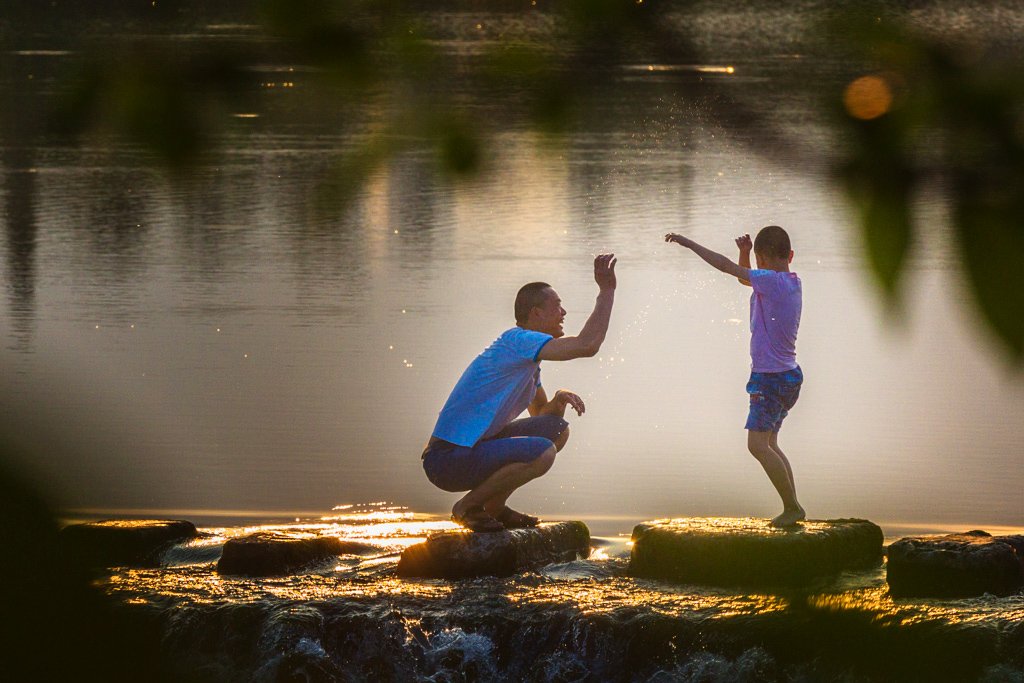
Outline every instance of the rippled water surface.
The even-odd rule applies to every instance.
[[[777,513],[775,494],[746,449],[747,292],[660,238],[680,230],[728,254],[735,236],[775,222],[790,230],[805,294],[798,354],[807,383],[782,435],[804,504],[814,517],[858,516],[895,528],[960,529],[1022,526],[1024,384],[1008,371],[970,310],[946,234],[941,195],[922,200],[929,218],[916,245],[902,318],[887,316],[862,267],[861,247],[845,200],[825,173],[833,146],[811,93],[792,84],[806,78],[824,90],[846,83],[846,68],[813,40],[817,17],[828,5],[807,3],[729,11],[708,5],[683,23],[705,55],[699,65],[633,65],[559,145],[516,128],[499,133],[488,149],[487,173],[465,184],[438,179],[428,152],[409,152],[374,174],[345,213],[329,216],[310,210],[324,177],[375,113],[358,112],[356,128],[339,135],[329,110],[316,115],[307,76],[271,62],[256,93],[223,116],[228,138],[221,163],[196,172],[190,182],[174,183],[127,144],[88,141],[74,148],[46,140],[26,147],[9,110],[0,147],[2,297],[0,301],[0,405],[5,427],[36,447],[18,461],[71,514],[250,512],[255,517],[323,515],[340,503],[383,500],[442,515],[454,501],[426,483],[418,457],[444,399],[466,364],[512,322],[511,303],[518,286],[533,279],[549,281],[565,303],[570,334],[583,325],[597,292],[589,273],[592,254],[612,250],[619,256],[619,288],[608,338],[598,358],[544,365],[545,387],[571,389],[585,397],[587,415],[571,419],[572,439],[549,475],[516,494],[515,505],[541,515],[587,519],[595,533],[615,536],[642,519],[676,516],[767,516]],[[63,33],[3,34],[3,84],[30,118],[52,102],[81,47]],[[974,11],[954,4],[912,8],[915,21],[956,41],[984,34],[996,45],[1019,45],[1022,21],[1017,3],[996,3]],[[452,53],[469,54],[501,30],[544,32],[543,19],[458,10],[432,17]],[[208,20],[160,28],[178,48],[262,40],[249,21],[208,11]],[[731,101],[762,108],[774,126],[759,135],[721,120]],[[111,23],[92,29],[101,42],[137,38],[143,27]],[[673,78],[681,68],[699,70],[711,89],[696,95]],[[771,154],[787,144],[801,153],[799,164]],[[270,89],[286,72],[293,87]]]

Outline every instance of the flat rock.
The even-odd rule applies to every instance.
[[[171,545],[195,538],[199,534],[193,523],[183,520],[105,520],[97,522],[70,525],[63,528],[60,533],[62,543],[70,554],[87,565],[95,567],[132,566],[139,567],[159,567],[160,553]]]
[[[333,556],[369,553],[379,551],[377,547],[359,542],[347,541],[331,536],[322,536],[298,538],[270,532],[260,532],[229,540],[225,544],[216,570],[220,574],[255,576],[276,576],[292,573],[314,562]]]
[[[477,533],[466,531],[441,532],[431,535],[422,543],[408,547],[402,554],[397,569],[398,576],[411,577],[457,579],[484,576],[507,576],[536,569],[551,563],[565,562],[590,556],[590,536],[588,527],[581,521],[568,521],[540,525],[534,528],[517,529],[494,533]]]
[[[889,546],[887,554],[887,579],[892,597],[929,597],[948,598],[978,596],[987,593],[1000,596],[1014,593],[1024,587],[1024,536],[993,536],[983,531],[974,531],[937,537],[909,537],[900,539]]]
[[[809,520],[788,529],[773,529],[765,519],[745,518],[684,518],[643,523],[635,526],[629,573],[636,577],[723,586],[802,586],[845,570],[866,569],[881,563],[883,534],[879,527],[865,519]]]

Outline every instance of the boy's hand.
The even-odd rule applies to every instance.
[[[685,247],[689,245],[690,240],[684,236],[674,233],[670,233],[665,235],[665,242],[675,243]]]
[[[749,234],[745,234],[735,239],[736,244],[741,254],[749,254],[753,248],[753,244]]]
[[[604,290],[606,289],[615,290],[617,283],[614,268],[617,261],[613,254],[601,254],[595,258],[594,265],[594,278],[600,289]]]
[[[585,406],[583,400],[577,394],[564,390],[558,390],[553,397],[553,401],[557,402],[563,413],[567,405],[572,408],[581,416],[585,411]]]

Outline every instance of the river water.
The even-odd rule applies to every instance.
[[[572,389],[587,401],[586,415],[570,418],[572,438],[549,474],[515,495],[513,505],[545,517],[581,519],[619,551],[580,565],[507,581],[411,585],[362,565],[322,567],[292,582],[215,582],[208,555],[170,561],[168,570],[118,573],[109,591],[134,601],[187,606],[200,625],[180,638],[202,638],[214,616],[203,605],[251,605],[260,628],[300,605],[321,625],[351,611],[354,625],[408,608],[430,628],[397,618],[367,661],[387,661],[398,642],[424,680],[439,656],[462,674],[473,660],[482,679],[497,678],[515,657],[505,609],[563,614],[526,636],[552,644],[544,664],[568,681],[628,664],[633,638],[620,642],[621,628],[701,631],[702,623],[722,624],[720,648],[698,639],[676,659],[656,657],[676,678],[657,679],[659,668],[637,671],[639,680],[706,680],[695,667],[709,666],[734,681],[763,666],[787,677],[800,657],[782,647],[755,647],[780,613],[805,637],[832,604],[860,605],[886,623],[979,623],[994,644],[1020,616],[1019,598],[921,606],[886,603],[881,572],[807,601],[684,590],[615,578],[624,539],[637,521],[668,516],[774,516],[778,500],[745,447],[748,292],[660,238],[676,230],[731,255],[734,236],[776,223],[790,231],[805,296],[798,352],[806,383],[780,439],[793,464],[801,500],[813,518],[862,517],[878,522],[890,538],[914,531],[1022,529],[1024,388],[974,315],[948,235],[941,196],[926,196],[900,316],[888,314],[869,277],[850,207],[827,173],[835,147],[811,94],[847,83],[849,68],[813,39],[823,3],[797,2],[733,11],[702,5],[691,20],[701,64],[627,64],[606,96],[590,101],[583,122],[556,144],[519,126],[496,130],[481,176],[459,183],[434,175],[431,152],[411,150],[371,175],[344,213],[328,216],[309,210],[326,174],[357,134],[316,113],[311,76],[289,71],[290,87],[269,88],[290,64],[268,63],[250,97],[222,116],[226,139],[219,163],[194,171],[190,183],[174,183],[137,148],[104,138],[73,146],[43,137],[26,144],[13,121],[44,115],[80,54],[80,36],[66,26],[3,33],[4,87],[8,92],[0,171],[3,195],[0,404],[5,432],[24,446],[8,463],[37,483],[68,518],[155,514],[193,518],[219,539],[286,519],[315,525],[339,506],[383,501],[424,524],[405,535],[420,536],[442,520],[454,499],[425,481],[418,457],[444,399],[468,362],[509,325],[515,290],[528,280],[550,281],[567,308],[566,332],[577,332],[593,306],[592,256],[610,250],[618,255],[619,288],[608,338],[597,358],[544,365],[545,387]],[[180,50],[264,41],[247,17],[207,8],[184,19],[73,24],[103,46],[148,36]],[[989,3],[970,10],[951,3],[911,9],[912,20],[940,35],[1013,47],[1024,31],[1024,12],[1014,3]],[[433,17],[452,54],[471,53],[518,17],[473,6]],[[731,100],[763,109],[771,130],[736,129],[716,115]],[[243,679],[271,661],[239,657],[225,668]],[[680,86],[674,75],[681,67],[707,80],[707,93]],[[297,635],[295,648],[319,647],[336,661],[352,654]],[[514,677],[546,678],[523,662],[509,669]],[[477,606],[447,617],[435,616],[458,600]],[[564,649],[554,632],[572,632],[578,650]]]

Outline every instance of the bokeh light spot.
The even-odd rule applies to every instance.
[[[893,99],[888,83],[880,76],[865,76],[855,80],[847,86],[843,98],[844,105],[848,113],[855,118],[867,120],[876,118],[886,113],[891,107]]]

